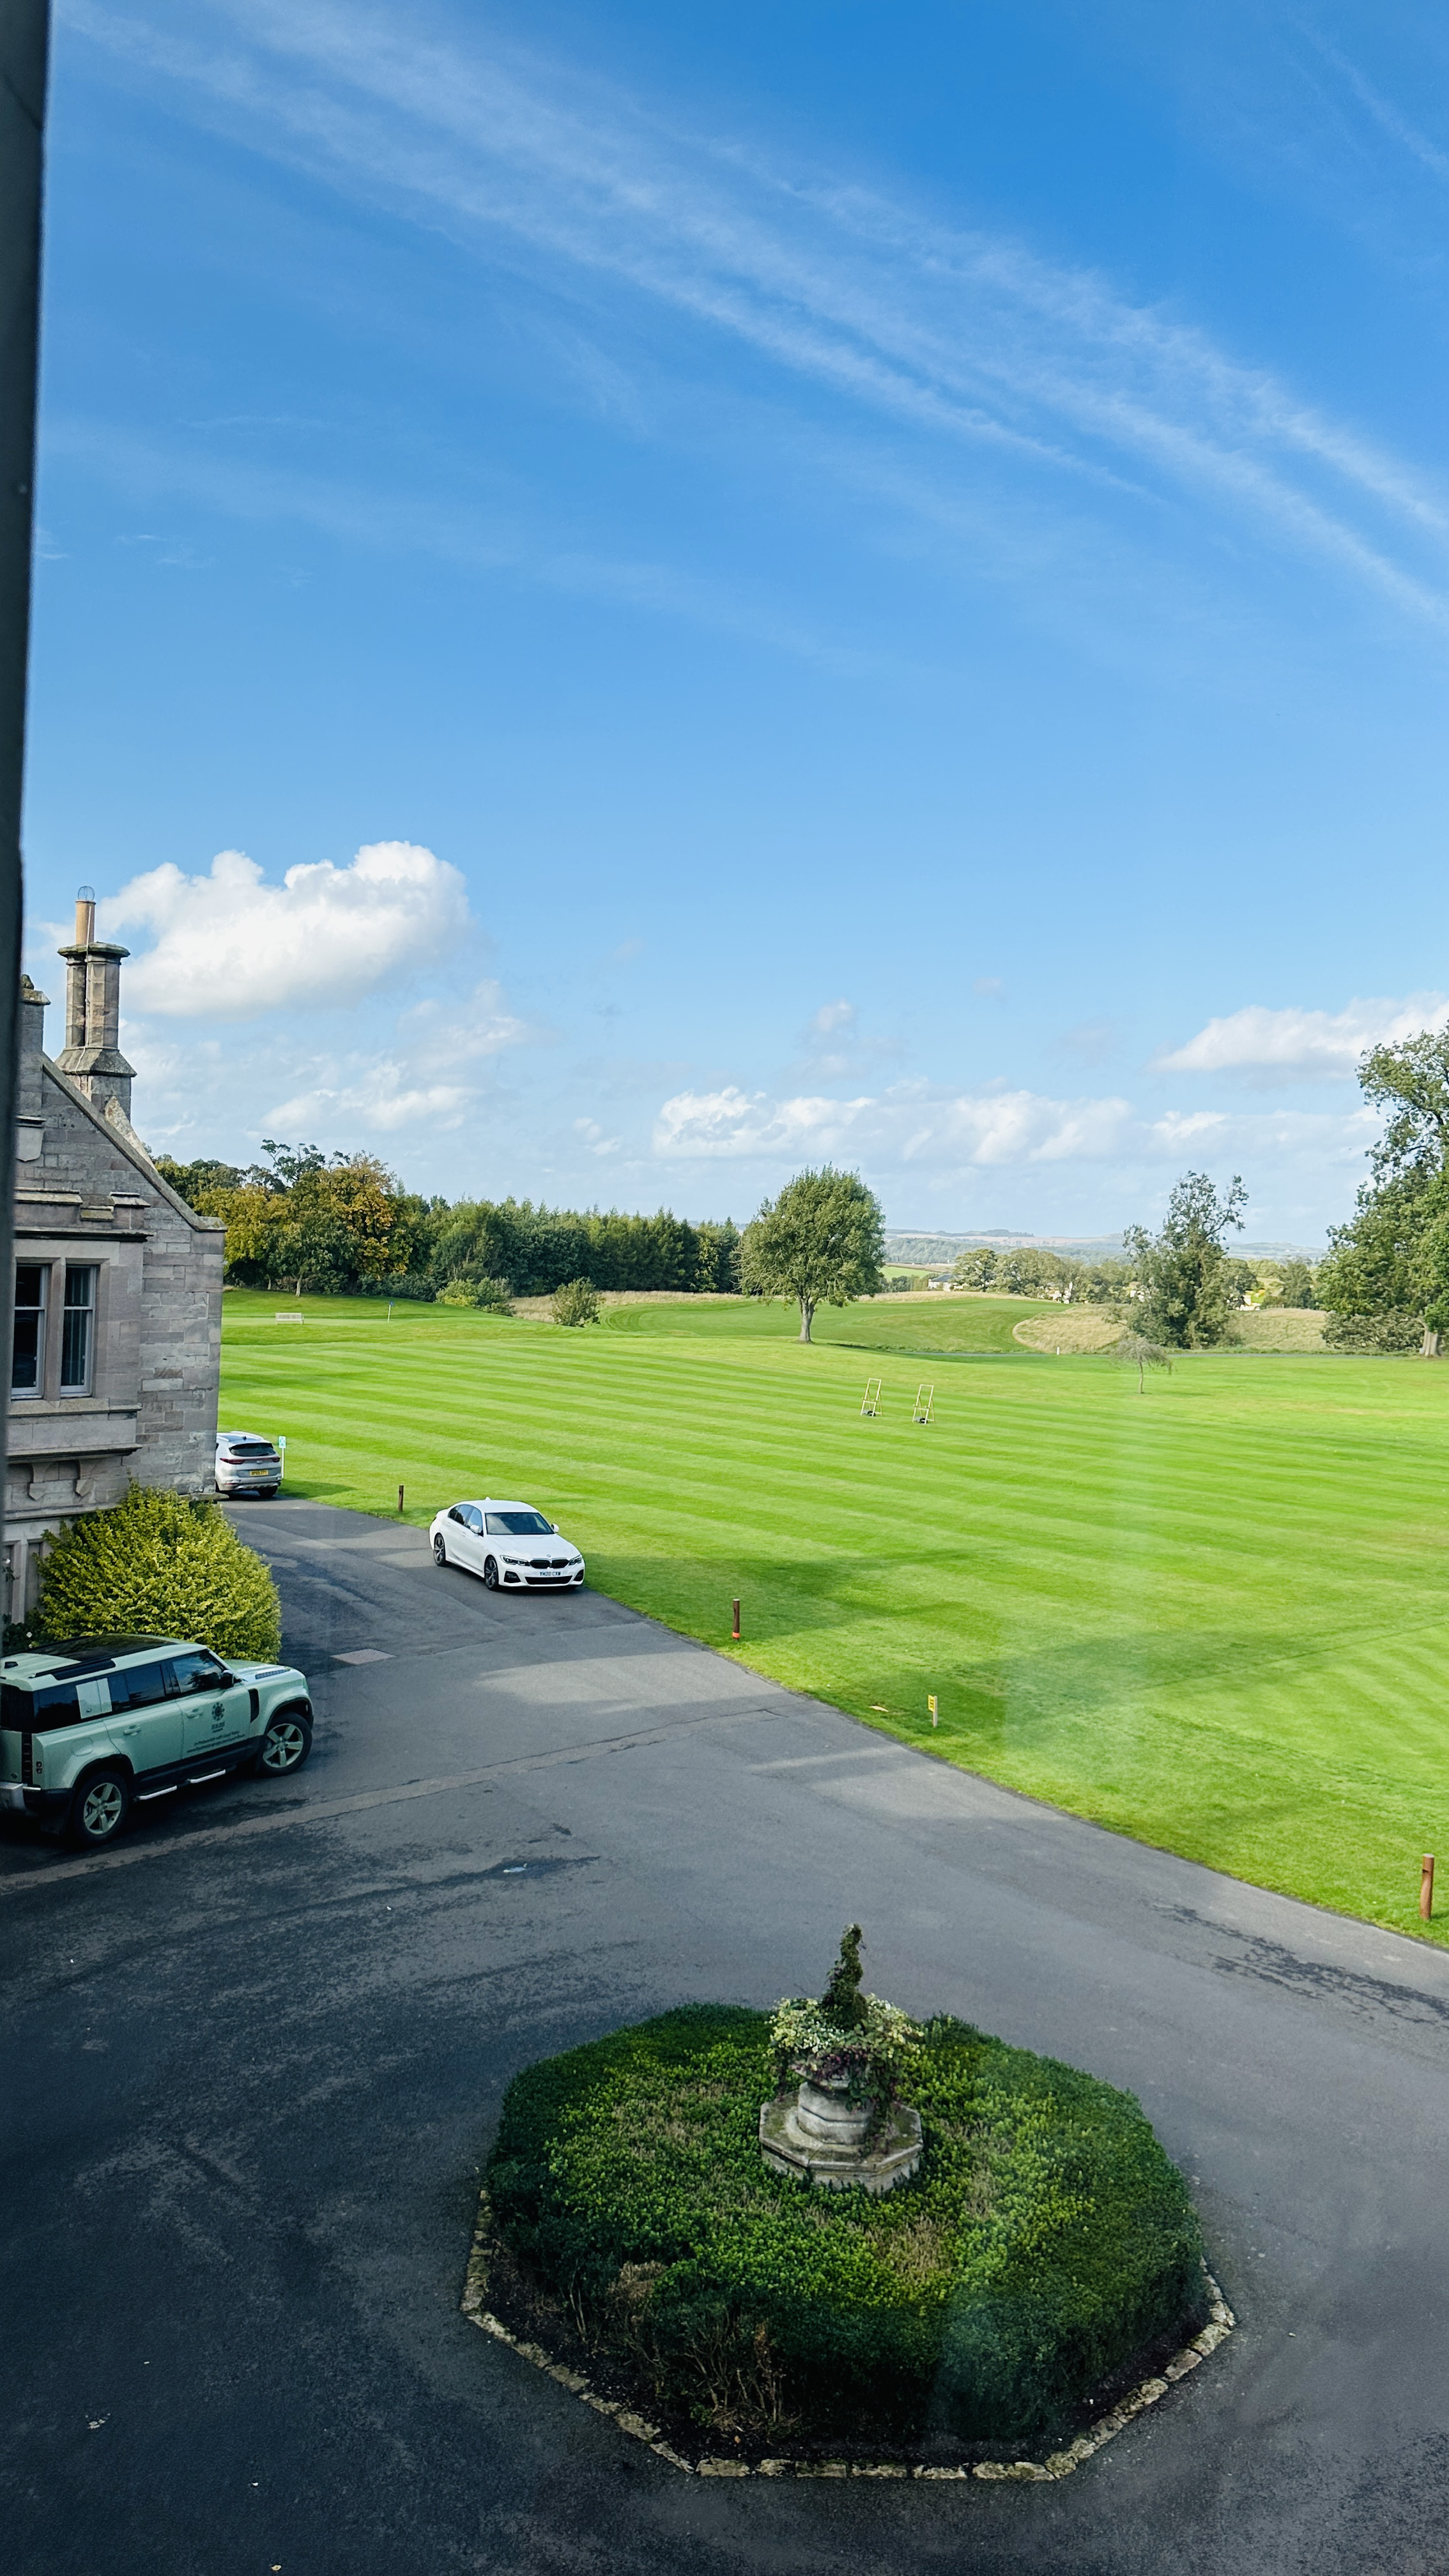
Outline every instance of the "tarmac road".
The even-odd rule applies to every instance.
[[[7,2564],[20,2576],[438,2576],[453,2570],[898,2576],[909,2566],[1123,2576],[1184,2566],[1236,2576],[1437,2576],[1449,2567],[1449,2232],[1445,2212],[1449,1957],[1262,1894],[1013,1797],[771,1686],[597,1597],[513,1601],[431,1566],[421,1534],[296,1502],[237,1511],[279,1570],[291,1653],[312,1673],[320,1720],[312,1764],[291,1783],[232,1782],[170,1802],[109,1854],[70,1858],[14,1820],[0,1832],[0,1940],[4,1946],[3,2523]],[[1195,2183],[1216,2271],[1242,2323],[1224,2350],[1079,2474],[1053,2487],[804,2485],[683,2479],[477,2331],[458,2312],[480,2167],[504,2084],[535,2056],[692,1996],[766,2002],[821,1979],[848,1919],[866,1924],[871,1985],[916,2010],[948,2008],[1131,2088]]]

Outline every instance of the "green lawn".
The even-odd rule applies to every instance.
[[[1010,1341],[1027,1301],[959,1299],[893,1311],[887,1299],[825,1315],[808,1350],[784,1308],[684,1304],[618,1308],[605,1326],[575,1332],[447,1308],[304,1299],[302,1324],[274,1322],[283,1298],[227,1292],[222,1420],[288,1436],[288,1489],[370,1511],[388,1510],[405,1482],[410,1522],[467,1493],[516,1491],[545,1505],[589,1554],[591,1579],[619,1599],[963,1765],[1217,1868],[1413,1931],[1422,1851],[1449,1851],[1449,1368],[1338,1356],[1189,1355],[1139,1396],[1135,1375],[1098,1358],[1030,1356]],[[922,1376],[936,1383],[936,1420],[914,1427],[910,1403]],[[860,1418],[865,1378],[885,1377],[881,1415]],[[729,1603],[743,1600],[743,1644],[728,1647]],[[940,1698],[940,1732],[930,1733],[926,1695]]]

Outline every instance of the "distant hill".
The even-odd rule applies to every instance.
[[[963,1251],[984,1246],[1003,1252],[1029,1248],[1053,1251],[1089,1263],[1123,1257],[1122,1234],[1085,1238],[1048,1237],[1003,1231],[983,1231],[964,1233],[933,1233],[886,1230],[885,1237],[886,1261],[908,1266],[948,1266]],[[1323,1259],[1326,1247],[1275,1241],[1242,1241],[1231,1244],[1233,1255],[1249,1259],[1303,1259],[1312,1263]]]

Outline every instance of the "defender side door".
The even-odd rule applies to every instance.
[[[139,1800],[158,1793],[163,1774],[166,1786],[175,1785],[172,1776],[182,1760],[182,1718],[179,1698],[165,1661],[123,1668],[99,1679],[107,1689],[111,1711],[109,1729],[114,1745],[130,1760]]]
[[[182,1732],[182,1760],[188,1775],[227,1768],[250,1733],[251,1695],[246,1685],[237,1684],[217,1658],[202,1649],[170,1659],[178,1690]]]

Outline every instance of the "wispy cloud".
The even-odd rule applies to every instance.
[[[611,287],[749,351],[776,374],[878,421],[886,419],[1139,509],[1187,497],[1333,565],[1415,617],[1449,627],[1449,503],[1427,476],[1171,311],[1125,297],[1103,276],[1042,259],[1017,240],[946,227],[917,208],[835,175],[769,163],[737,138],[699,134],[600,82],[590,83],[471,26],[451,37],[421,27],[416,14],[312,0],[192,0],[184,15],[124,13],[93,0],[70,0],[69,19],[99,43],[179,85],[203,111],[257,148],[577,294]]]
[[[1020,1089],[954,1094],[912,1082],[893,1087],[884,1094],[844,1100],[809,1094],[778,1099],[728,1086],[710,1093],[686,1091],[663,1102],[655,1125],[654,1148],[661,1156],[769,1160],[806,1154],[986,1165],[1105,1157],[1121,1149],[1132,1114],[1126,1099],[1053,1100]]]
[[[219,455],[211,448],[184,450],[97,420],[71,416],[47,425],[48,455],[76,459],[134,498],[194,504],[249,525],[289,523],[350,547],[427,555],[449,564],[517,576],[568,596],[595,599],[734,635],[845,676],[878,670],[882,656],[823,634],[763,593],[745,577],[698,574],[671,562],[606,555],[591,547],[561,542],[557,530],[538,526],[515,496],[488,507],[469,497],[439,498],[379,487],[340,475]],[[164,541],[150,534],[116,538],[121,545],[160,546]],[[158,559],[181,564],[184,553],[175,550]]]
[[[654,1151],[663,1161],[744,1164],[782,1173],[805,1159],[834,1159],[861,1166],[887,1186],[893,1177],[1031,1174],[1045,1166],[1112,1166],[1114,1186],[1137,1175],[1146,1183],[1195,1159],[1227,1168],[1342,1171],[1357,1162],[1379,1128],[1373,1113],[1322,1114],[1288,1110],[1242,1114],[1218,1109],[1173,1110],[1146,1119],[1122,1096],[1057,1098],[1003,1085],[962,1093],[916,1082],[844,1100],[805,1093],[781,1098],[728,1085],[711,1092],[682,1091],[662,1103],[654,1126]]]
[[[1324,60],[1332,66],[1375,125],[1435,177],[1449,182],[1449,155],[1430,142],[1395,105],[1370,83],[1358,66],[1319,31],[1308,26],[1303,31]]]
[[[211,1036],[204,1025],[176,1035],[175,1022],[130,1015],[131,996],[123,983],[123,1043],[137,1069],[136,1119],[144,1137],[184,1159],[206,1150],[246,1159],[262,1135],[308,1135],[331,1147],[398,1148],[414,1170],[420,1155],[431,1161],[439,1138],[452,1139],[444,1155],[456,1194],[459,1131],[470,1137],[489,1108],[496,1112],[503,1063],[516,1049],[547,1042],[551,1033],[517,1017],[497,982],[485,979],[467,997],[428,998],[399,1015],[380,1001],[349,1016],[343,1043],[320,1046],[308,1013],[278,1012],[267,1022],[259,1043],[238,1050],[233,1033]]]
[[[1426,1028],[1439,1028],[1449,1021],[1449,999],[1428,991],[1401,999],[1356,999],[1334,1014],[1320,1009],[1251,1007],[1211,1020],[1181,1047],[1158,1056],[1157,1070],[1174,1073],[1244,1073],[1263,1079],[1341,1078],[1352,1075],[1366,1048],[1387,1041],[1400,1041]]]

